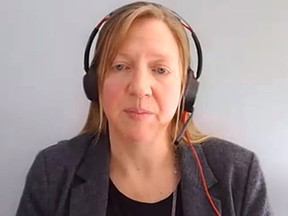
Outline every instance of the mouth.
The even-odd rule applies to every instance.
[[[129,108],[124,110],[124,112],[127,114],[130,119],[137,120],[137,121],[147,119],[154,114],[150,111],[144,109],[134,108]]]
[[[143,114],[154,114],[152,112],[144,109],[138,108],[130,108],[123,110],[127,113],[138,114],[140,115]]]

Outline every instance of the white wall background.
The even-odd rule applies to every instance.
[[[288,0],[282,0],[175,0],[157,1],[163,3],[183,16],[194,28],[201,40],[204,52],[204,69],[196,109],[195,118],[198,125],[204,132],[233,141],[256,152],[259,157],[266,177],[271,202],[276,216],[287,216],[288,148],[288,42]],[[86,118],[88,103],[82,90],[82,77],[84,73],[82,63],[86,41],[92,29],[100,19],[116,7],[132,1],[66,0],[20,0],[16,1],[0,0],[0,146],[0,216],[14,215],[16,210],[23,187],[26,174],[36,154],[39,150],[60,140],[72,137],[78,133]]]

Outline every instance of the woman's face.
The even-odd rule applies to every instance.
[[[168,127],[176,111],[180,99],[181,83],[181,62],[178,47],[174,37],[167,25],[162,21],[151,18],[137,19],[132,25],[119,49],[117,54],[104,80],[101,99],[103,108],[108,121],[109,128],[109,132],[125,138],[142,141],[159,136],[168,136]]]

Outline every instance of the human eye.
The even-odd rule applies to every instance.
[[[116,64],[114,65],[113,66],[114,70],[118,71],[122,71],[124,68],[124,64]]]
[[[129,66],[126,65],[121,63],[117,63],[113,65],[113,69],[116,71],[118,71],[129,70]]]
[[[165,74],[169,73],[169,70],[167,68],[160,66],[155,68],[155,72],[159,74]]]

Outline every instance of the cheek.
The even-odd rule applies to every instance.
[[[103,108],[105,113],[109,116],[109,111],[115,111],[115,108],[117,108],[117,106],[119,98],[121,98],[121,95],[123,91],[121,83],[115,81],[114,79],[106,78],[104,81],[103,85],[102,94],[101,100]]]
[[[181,91],[180,88],[181,88],[180,84],[175,84],[175,83],[166,88],[166,91],[163,92],[163,94],[161,94],[161,102],[160,107],[162,111],[166,118],[167,118],[170,120],[172,119],[177,109],[179,103]]]

